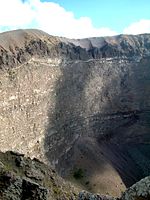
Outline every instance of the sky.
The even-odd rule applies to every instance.
[[[33,28],[43,30],[51,35],[55,35],[60,36],[71,38],[81,38],[103,36],[110,36],[120,34],[133,34],[150,33],[150,0],[0,0],[0,32],[2,32],[16,29],[20,29]]]

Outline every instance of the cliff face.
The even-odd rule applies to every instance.
[[[1,150],[16,150],[32,157],[36,157],[53,165],[60,174],[72,180],[72,175],[70,175],[70,169],[72,174],[80,168],[84,171],[84,177],[80,180],[83,187],[91,191],[96,191],[117,195],[126,188],[124,186],[129,186],[141,178],[149,174],[150,170],[149,164],[150,160],[149,151],[150,134],[149,116],[150,104],[150,67],[150,35],[146,34],[134,36],[130,36],[122,35],[113,37],[82,39],[84,40],[72,40],[50,36],[42,31],[34,30],[18,30],[18,31],[3,33],[0,36],[0,145]]]

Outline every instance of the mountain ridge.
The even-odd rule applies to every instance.
[[[14,66],[30,59],[33,55],[38,56],[46,56],[55,57],[59,56],[61,59],[64,55],[68,59],[74,60],[76,59],[80,60],[97,59],[105,58],[122,57],[132,57],[130,58],[141,56],[139,57],[146,56],[150,56],[150,47],[149,34],[141,34],[136,36],[134,35],[119,35],[110,37],[106,37],[79,39],[73,40],[75,39],[70,39],[52,36],[51,36],[46,33],[42,31],[38,30],[26,29],[28,30],[21,30],[6,32],[0,34],[0,41],[1,45],[0,47],[1,51],[0,64],[0,68],[3,65],[7,66],[9,65]],[[5,60],[7,56],[7,61]]]

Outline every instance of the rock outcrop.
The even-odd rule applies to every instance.
[[[150,62],[150,34],[145,34],[134,36],[121,35],[112,37],[93,38],[78,40],[73,40],[50,36],[42,31],[34,30],[19,30],[0,34],[0,143],[0,148],[2,151],[13,150],[21,152],[28,156],[35,157],[51,165],[63,176],[74,182],[78,183],[91,192],[96,192],[118,196],[122,191],[150,173],[150,158],[149,153],[150,145],[150,125],[149,121],[150,101],[150,70],[149,66]],[[83,175],[80,179],[76,180],[73,175],[78,169],[82,169]]]
[[[109,196],[106,196],[98,194],[94,194],[83,191],[81,192],[80,192],[78,196],[78,200],[115,200],[117,199]]]
[[[125,191],[121,198],[121,200],[149,200],[150,198],[150,177],[147,177],[143,179],[138,182],[129,188]]]
[[[0,200],[27,200],[61,200],[72,200],[77,198],[77,189],[66,182],[56,174],[55,170],[51,169],[43,163],[36,159],[32,159],[24,157],[24,155],[13,152],[8,152],[4,153],[0,152]]]

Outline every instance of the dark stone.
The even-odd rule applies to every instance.
[[[24,200],[28,199],[29,200],[48,200],[48,190],[45,188],[33,182],[23,179],[22,188],[23,188],[22,191],[22,200],[24,199]]]
[[[20,156],[16,158],[15,161],[17,167],[23,167],[25,165],[23,157],[20,157]]]
[[[9,153],[16,156],[20,156],[24,157],[24,154],[19,152],[11,151],[6,151]]]

